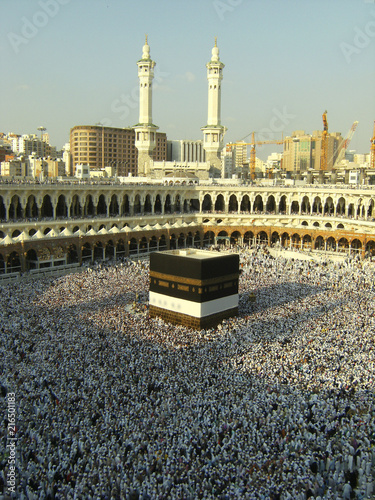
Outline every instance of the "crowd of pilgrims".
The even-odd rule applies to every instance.
[[[375,343],[375,310],[374,263],[364,261],[318,262],[271,256],[266,249],[232,248],[240,254],[239,315],[224,321],[215,328],[198,331],[148,318],[149,269],[146,261],[95,265],[77,274],[14,283],[0,288],[1,373],[0,402],[4,416],[7,410],[7,393],[16,393],[16,493],[8,495],[7,419],[0,429],[0,498],[39,499],[278,499],[282,500],[374,498],[375,462]]]

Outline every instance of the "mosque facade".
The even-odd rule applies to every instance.
[[[225,241],[235,244],[264,244],[303,250],[339,252],[363,257],[367,254],[375,255],[375,193],[370,189],[358,189],[325,185],[307,187],[303,194],[297,187],[227,186],[216,186],[200,184],[155,185],[89,184],[0,184],[0,275],[13,273],[53,269],[57,266],[73,265],[128,256],[137,258],[149,252],[191,247],[202,248]]]
[[[302,250],[339,252],[362,257],[375,254],[375,193],[365,186],[353,187],[342,185],[306,185],[303,192],[296,186],[226,185],[213,184],[212,179],[221,169],[220,157],[225,129],[221,122],[221,88],[224,64],[220,60],[216,39],[207,68],[208,92],[208,107],[207,124],[202,128],[204,160],[181,165],[176,162],[153,162],[153,153],[156,147],[158,126],[153,123],[152,108],[152,89],[155,63],[151,58],[147,37],[141,59],[137,62],[140,94],[139,121],[133,128],[138,156],[138,173],[144,182],[136,184],[113,182],[63,182],[42,184],[26,182],[0,183],[0,277],[27,271],[38,273],[64,267],[129,256],[137,258],[153,251],[207,247],[222,242],[245,245],[264,244]]]

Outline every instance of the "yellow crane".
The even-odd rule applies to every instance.
[[[247,143],[240,141],[228,144],[227,146],[231,148],[237,145],[247,146],[251,146],[250,153],[250,162],[249,166],[251,179],[254,180],[255,178],[256,153],[255,145],[276,144],[283,144],[283,135],[281,140],[273,140],[255,141],[255,132],[251,132],[251,142]]]

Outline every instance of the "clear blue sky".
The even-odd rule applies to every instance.
[[[221,59],[225,65],[222,86],[222,124],[228,127],[226,141],[240,140],[254,130],[259,138],[278,138],[300,128],[309,133],[322,128],[322,112],[328,110],[329,131],[346,135],[355,119],[360,122],[349,149],[368,153],[375,116],[375,0],[101,0],[0,0],[0,57],[1,63],[0,96],[0,132],[35,133],[41,124],[47,128],[52,144],[59,148],[69,140],[69,129],[76,125],[103,123],[124,128],[138,122],[137,90],[138,86],[136,61],[140,59],[146,32],[157,71],[154,83],[153,120],[170,139],[202,139],[201,127],[207,122],[207,85],[205,64],[210,58],[215,36],[217,36]]]

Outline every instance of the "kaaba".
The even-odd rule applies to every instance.
[[[160,252],[154,252],[150,254],[150,276],[149,309],[150,317],[161,317],[164,321],[197,329],[216,327],[222,320],[238,314],[239,254],[191,249],[181,249]]]

